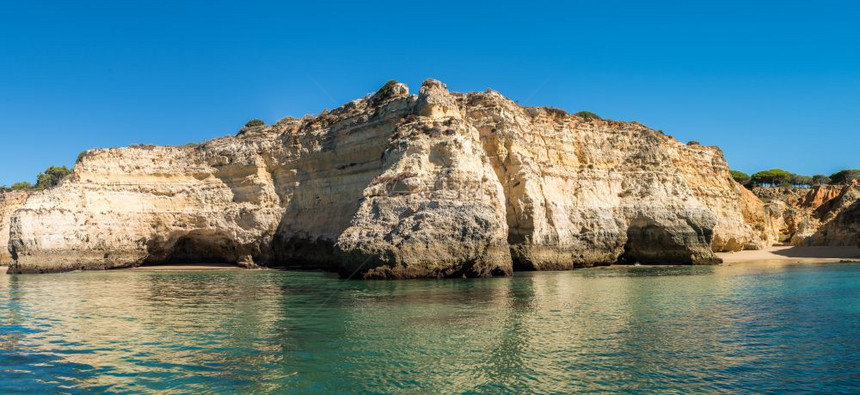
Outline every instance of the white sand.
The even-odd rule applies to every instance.
[[[718,253],[715,255],[723,259],[724,263],[778,262],[823,263],[846,261],[860,261],[860,248],[848,246],[820,246],[816,247],[784,246],[775,246],[760,250],[748,250],[736,252]]]

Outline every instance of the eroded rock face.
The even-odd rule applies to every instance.
[[[12,213],[23,205],[30,192],[22,191],[11,191],[9,192],[0,192],[0,266],[5,266],[12,263],[13,258],[8,248]]]
[[[524,268],[556,269],[612,263],[623,254],[634,260],[670,262],[712,262],[711,247],[700,244],[704,239],[713,244],[716,250],[736,250],[762,244],[761,235],[746,220],[741,203],[750,199],[728,175],[728,168],[718,148],[683,144],[661,133],[638,124],[573,117],[554,109],[521,108],[494,92],[485,94],[468,94],[463,104],[473,122],[481,131],[485,149],[506,188],[508,211],[509,238],[516,263]],[[630,235],[642,235],[643,222],[671,231],[672,237],[659,237],[654,233],[646,240]],[[642,254],[646,249],[636,244],[647,244],[649,249],[667,251],[661,254]],[[625,250],[639,251],[638,257],[625,254]],[[684,254],[667,253],[680,247]],[[720,230],[719,237],[714,237],[714,230]]]
[[[375,94],[313,117],[284,119],[274,125],[243,129],[238,136],[221,138],[192,147],[136,147],[90,151],[58,187],[35,194],[10,215],[9,248],[17,258],[11,271],[32,272],[133,266],[149,262],[224,261],[248,266],[269,265],[324,268],[349,276],[372,278],[472,277],[510,274],[513,269],[550,270],[625,262],[706,264],[718,262],[712,251],[751,248],[767,244],[763,204],[732,180],[718,148],[684,144],[640,124],[579,118],[554,109],[522,107],[495,92],[461,94],[449,92],[442,82],[427,80],[418,95],[410,95],[405,85],[391,82]]]
[[[227,138],[213,141],[198,147],[141,147],[90,151],[76,166],[73,175],[51,190],[33,194],[13,215],[10,248],[17,256],[17,262],[11,269],[19,271],[55,271],[133,266],[148,262],[192,261],[197,260],[235,262],[247,256],[264,258],[271,256],[271,239],[283,214],[268,165],[260,152],[281,147],[270,139],[264,140]]]
[[[778,242],[793,245],[847,246],[860,244],[860,185],[855,184],[850,186],[823,185],[807,189],[799,188],[755,188],[754,192],[765,202],[765,207],[769,217],[771,237]]]
[[[465,120],[457,104],[440,82],[430,81],[422,86],[413,113],[418,115],[408,117],[396,127],[381,161],[381,173],[371,181],[364,191],[364,199],[349,225],[340,236],[337,243],[343,275],[362,271],[366,277],[395,278],[509,275],[512,270],[505,223],[504,192],[482,149],[479,132]]]

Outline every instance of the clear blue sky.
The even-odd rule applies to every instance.
[[[731,166],[748,172],[775,167],[811,175],[860,165],[860,7],[849,2],[791,2],[716,1],[712,2],[594,1],[558,5],[547,2],[401,1],[285,4],[215,1],[80,1],[52,2],[0,1],[0,184],[34,180],[36,173],[50,165],[72,165],[78,153],[86,149],[143,143],[183,145],[233,133],[254,116],[271,123],[287,115],[314,114],[375,90],[390,78],[406,83],[414,90],[428,77],[440,79],[455,91],[495,89],[525,105],[548,105],[572,111],[589,110],[608,118],[639,121],[684,141],[693,140],[722,147]]]

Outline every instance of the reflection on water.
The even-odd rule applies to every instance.
[[[860,389],[860,299],[860,264],[826,265],[744,265],[709,267],[610,267],[565,272],[521,273],[511,279],[421,281],[344,281],[322,273],[267,271],[184,272],[98,272],[0,277],[0,392],[158,391],[299,392],[484,392],[657,391],[734,392],[801,391],[856,392]]]

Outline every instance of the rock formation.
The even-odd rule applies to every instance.
[[[830,185],[818,186],[808,189],[775,187],[754,189],[755,194],[765,202],[765,209],[770,220],[769,231],[776,242],[794,245],[848,246],[860,244],[860,184],[842,186]]]
[[[145,146],[90,150],[75,166],[74,173],[55,188],[31,195],[21,207],[0,210],[11,217],[8,248],[14,258],[12,272],[40,272],[108,268],[198,260],[232,262],[251,267],[258,265],[321,268],[363,278],[474,277],[511,274],[512,270],[551,270],[626,262],[689,264],[718,263],[712,251],[758,248],[769,243],[763,203],[731,179],[723,156],[718,148],[683,143],[641,124],[578,117],[552,108],[522,107],[494,91],[463,94],[449,92],[443,83],[428,79],[415,96],[402,84],[390,82],[376,93],[314,117],[284,119],[273,125],[244,128],[239,134],[188,147]]]
[[[5,266],[11,264],[13,260],[11,255],[7,247],[9,243],[10,227],[12,213],[23,205],[29,194],[27,191],[11,191],[7,192],[0,192],[0,266]]]

